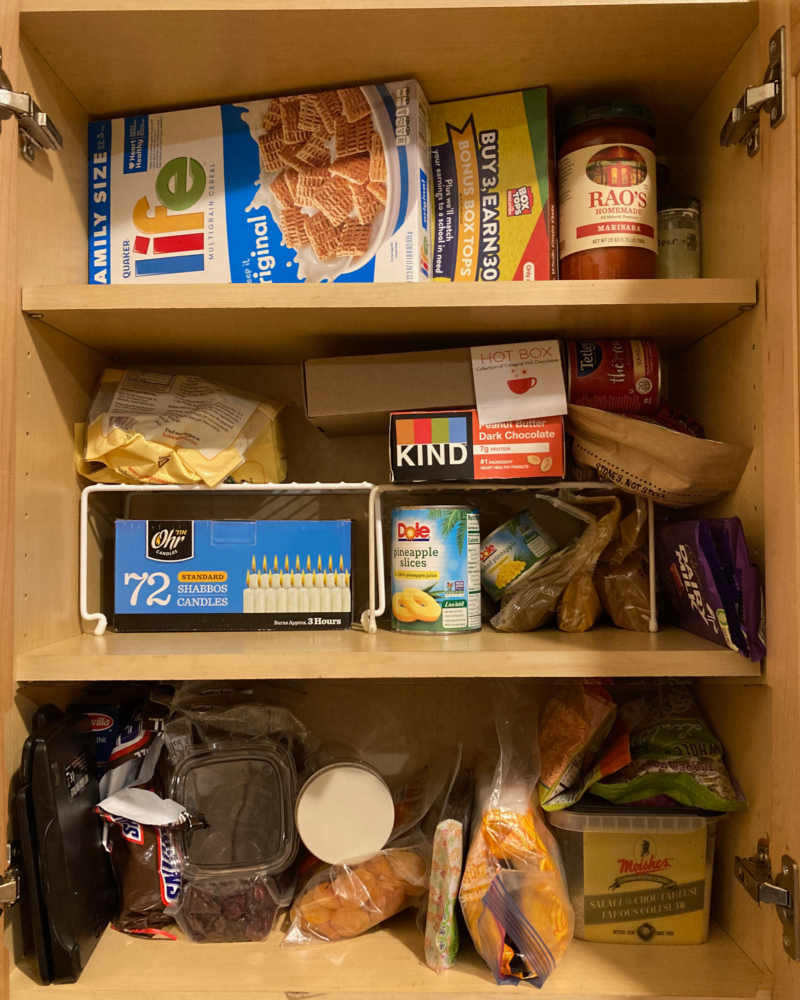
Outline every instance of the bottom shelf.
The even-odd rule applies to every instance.
[[[248,944],[193,945],[186,942],[144,941],[110,931],[105,933],[78,984],[64,988],[74,1000],[109,1000],[113,997],[188,996],[232,1000],[246,996],[293,1000],[326,994],[338,999],[379,996],[385,1000],[407,996],[459,996],[467,1000],[498,991],[487,969],[468,942],[463,948],[457,968],[439,977],[425,967],[422,951],[422,937],[409,914],[352,941],[304,948],[279,948],[281,933],[274,933],[264,945]],[[771,993],[761,972],[720,928],[713,924],[706,945],[662,947],[600,945],[575,941],[544,989],[551,996],[588,1000],[603,998],[715,998],[755,998],[769,1000]],[[10,999],[42,994],[48,988],[37,985],[27,967],[20,966],[11,974]]]

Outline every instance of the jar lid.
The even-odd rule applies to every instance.
[[[636,105],[617,100],[613,100],[608,103],[589,106],[581,105],[574,108],[562,119],[561,127],[564,132],[574,127],[605,119],[624,119],[640,121],[648,126],[651,130],[655,129],[653,116],[649,108],[643,105]]]
[[[699,216],[700,209],[700,205],[699,201],[696,197],[684,195],[661,197],[658,203],[658,212],[673,210],[677,210],[690,213]]]
[[[296,793],[296,772],[293,758],[283,745],[271,740],[233,740],[220,747],[197,747],[176,766],[171,783],[172,797],[193,813],[203,815],[206,827],[179,834],[176,838],[181,869],[190,876],[220,874],[241,876],[250,873],[276,874],[289,866],[295,857],[298,845],[293,810]]]

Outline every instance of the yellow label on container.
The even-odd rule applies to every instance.
[[[432,279],[451,281],[548,280],[556,277],[550,166],[551,129],[549,100],[546,88],[530,90],[432,105],[431,112],[432,193],[434,209],[434,230],[432,236]]]
[[[707,827],[692,832],[644,834],[630,833],[585,833],[584,838],[584,902],[585,938],[590,941],[641,944],[684,944],[699,943],[703,940],[706,878]]]

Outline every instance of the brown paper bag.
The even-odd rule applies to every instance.
[[[570,404],[566,424],[567,431],[573,438],[572,454],[575,462],[596,469],[600,476],[626,491],[648,497],[671,507],[683,507],[719,499],[737,486],[749,459],[750,449],[706,439],[696,438],[622,415]]]

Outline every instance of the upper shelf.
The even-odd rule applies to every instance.
[[[549,628],[530,633],[500,634],[487,626],[479,633],[444,636],[413,636],[382,629],[372,636],[359,630],[293,633],[258,632],[106,634],[102,637],[80,635],[17,656],[16,681],[239,679],[445,678],[627,677],[672,676],[759,678],[761,668],[735,652],[677,628],[667,627],[655,634],[631,632],[609,626],[574,635]]]
[[[255,96],[416,77],[431,102],[548,84],[557,103],[585,103],[616,96],[650,105],[658,125],[658,147],[666,152],[758,22],[758,3],[740,0],[713,2],[624,2],[513,0],[498,4],[479,0],[443,0],[434,6],[425,0],[97,0],[21,0],[21,29],[92,117],[112,117],[134,112],[211,104]]]
[[[587,336],[652,336],[666,354],[681,350],[756,303],[756,285],[752,279],[701,279],[450,284],[312,285],[175,284],[143,287],[71,285],[23,288],[23,310],[107,355],[129,363],[164,363],[207,362],[294,363],[313,357],[495,342],[553,334],[569,340]]]

